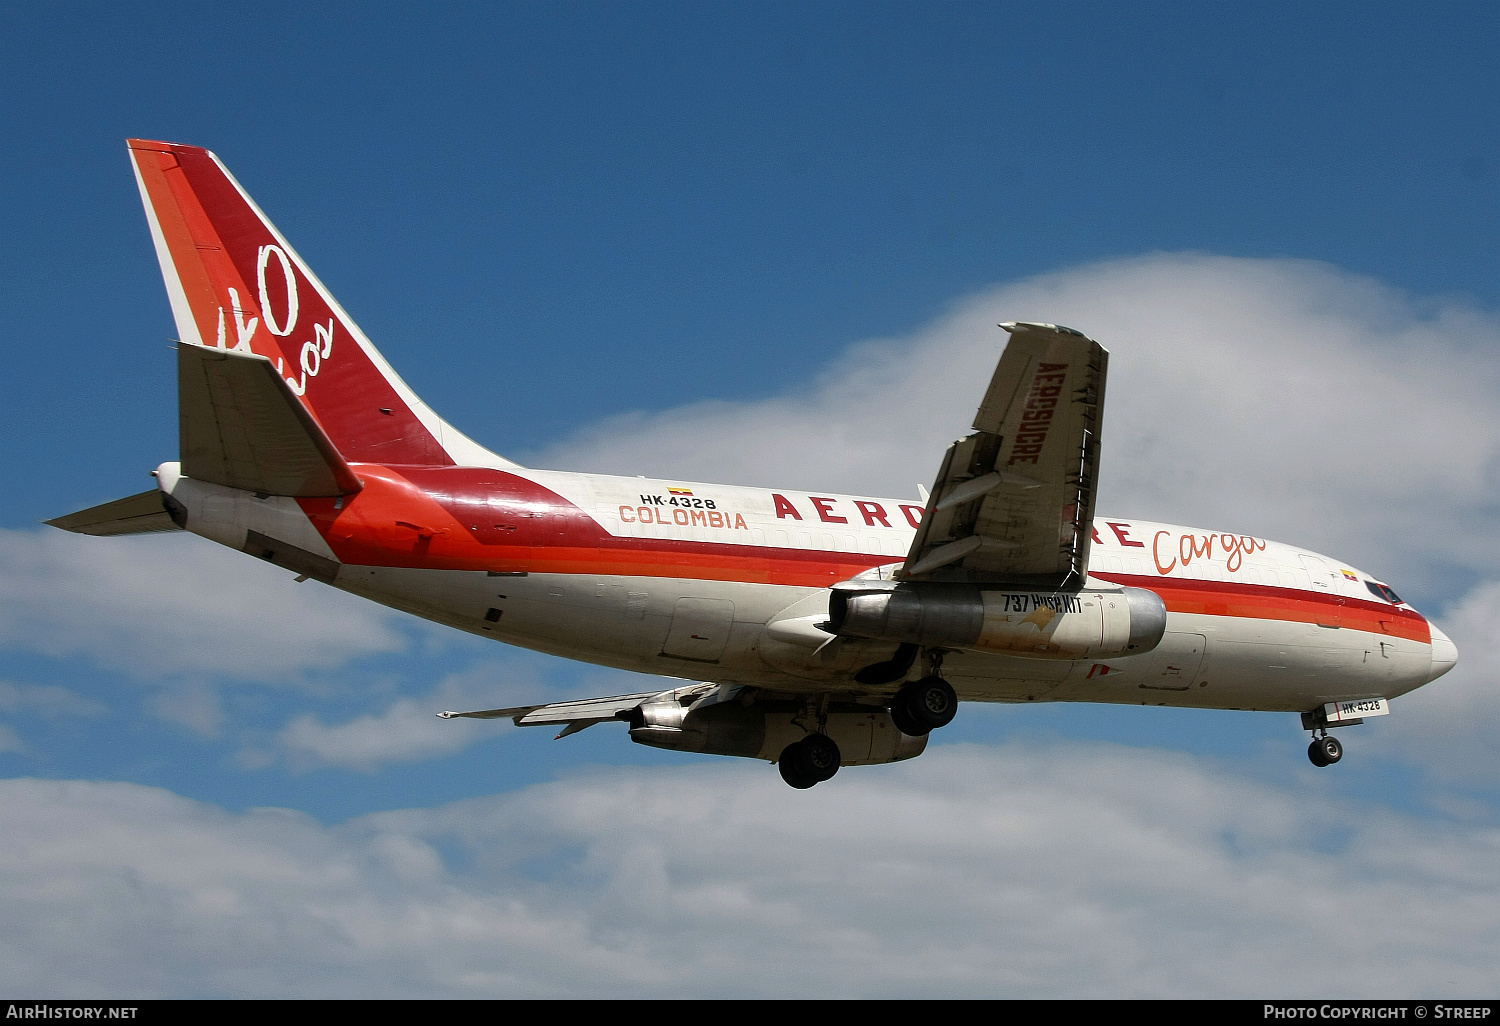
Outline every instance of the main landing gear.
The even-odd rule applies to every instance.
[[[917,681],[904,685],[893,698],[890,713],[893,723],[904,734],[915,737],[923,736],[951,722],[956,714],[958,701],[955,691],[949,683],[941,677],[943,654],[941,650],[927,652],[928,674]]]
[[[836,774],[841,764],[841,754],[837,744],[825,734],[810,734],[803,739],[786,746],[777,762],[783,781],[795,788],[806,789],[831,778]]]
[[[901,688],[893,699],[890,712],[893,723],[906,735],[915,737],[922,736],[951,722],[956,714],[958,701],[955,691],[947,681],[936,675],[930,675]]]
[[[1325,727],[1321,737],[1315,735],[1308,749],[1308,757],[1315,766],[1326,767],[1338,762],[1342,758],[1343,752],[1341,743],[1327,732]]]
[[[921,737],[951,722],[957,711],[958,699],[952,686],[940,676],[942,652],[929,652],[928,657],[928,674],[919,680],[905,685],[893,696],[890,708],[891,722],[908,737]],[[841,754],[837,743],[825,733],[827,695],[817,707],[817,732],[809,732],[805,737],[786,746],[778,759],[778,769],[784,781],[796,789],[806,789],[833,777],[841,766]],[[803,728],[812,731],[812,725],[803,721]],[[810,704],[806,715],[814,715]]]

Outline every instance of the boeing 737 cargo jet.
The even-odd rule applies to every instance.
[[[561,727],[558,737],[615,719],[642,745],[773,761],[789,785],[806,789],[847,767],[912,759],[965,702],[1077,701],[1296,712],[1313,737],[1308,756],[1320,767],[1339,761],[1343,748],[1329,730],[1389,713],[1389,701],[1440,676],[1456,663],[1456,646],[1386,584],[1336,559],[1254,536],[1094,515],[1108,355],[1101,345],[1072,328],[1030,322],[999,325],[1010,335],[968,434],[948,447],[924,501],[530,470],[488,451],[446,423],[413,393],[213,153],[193,146],[131,139],[129,149],[177,327],[180,457],[157,468],[155,489],[49,522],[95,536],[184,529],[311,579],[477,635],[575,659],[683,680],[668,690],[543,705],[443,714]]]

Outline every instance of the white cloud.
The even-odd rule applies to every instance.
[[[369,771],[386,764],[410,762],[447,756],[508,731],[510,720],[440,719],[436,714],[442,710],[463,711],[540,704],[568,697],[591,697],[670,688],[680,683],[666,678],[612,671],[598,671],[577,675],[583,679],[564,695],[540,673],[538,661],[522,655],[509,655],[504,658],[484,661],[446,678],[434,692],[419,698],[396,698],[379,712],[362,714],[341,723],[327,724],[313,713],[295,717],[277,735],[274,742],[280,756],[295,770],[331,765]],[[277,756],[265,750],[241,753],[241,764],[255,768],[271,764]]]
[[[324,764],[371,770],[382,764],[414,761],[454,754],[487,735],[479,729],[479,720],[441,720],[435,713],[446,706],[429,699],[403,699],[395,701],[379,714],[365,714],[340,724],[328,725],[312,714],[295,717],[276,737],[292,766],[300,768]],[[502,732],[509,722],[490,725],[489,735]]]
[[[56,656],[83,655],[99,665],[145,679],[174,674],[215,674],[244,679],[288,676],[308,669],[329,668],[363,656],[402,650],[406,641],[393,625],[397,614],[315,583],[296,584],[288,572],[185,534],[121,538],[88,538],[47,529],[32,532],[0,531],[0,646]]]
[[[54,685],[34,685],[0,680],[0,711],[31,713],[48,717],[99,716],[107,710],[101,703],[63,687]]]
[[[385,812],[330,829],[296,813],[261,809],[238,815],[139,785],[23,780],[0,783],[0,987],[12,993],[127,996],[838,996],[1289,996],[1339,994],[1390,997],[1493,992],[1500,978],[1500,834],[1355,806],[1324,791],[1314,769],[1293,789],[1233,779],[1203,760],[1114,746],[940,748],[909,765],[848,771],[810,792],[791,792],[767,767],[742,763],[602,771],[439,809]]]
[[[0,712],[55,719],[78,717],[89,718],[100,716],[107,711],[104,705],[64,687],[52,685],[35,685],[0,680]],[[0,752],[29,752],[30,748],[12,728],[0,723]]]
[[[1437,619],[1459,650],[1459,664],[1447,674],[1392,705],[1392,720],[1400,716],[1399,728],[1381,733],[1383,745],[1403,759],[1451,781],[1470,781],[1493,787],[1495,766],[1500,765],[1500,717],[1496,713],[1497,683],[1500,679],[1500,579],[1479,584],[1460,600],[1445,608]]]
[[[1500,547],[1493,542],[1500,504],[1500,319],[1449,300],[1414,300],[1372,281],[1318,263],[1177,254],[1105,262],[1000,287],[957,303],[952,313],[908,338],[858,344],[797,394],[750,402],[715,402],[616,418],[589,427],[533,459],[533,464],[619,473],[907,495],[932,479],[946,444],[966,431],[1006,336],[995,324],[1008,319],[1066,323],[1100,340],[1112,351],[1099,512],[1252,533],[1324,551],[1391,579],[1399,590],[1440,594],[1449,571],[1500,571]]]
[[[155,715],[184,727],[203,737],[214,737],[218,735],[225,718],[218,690],[213,686],[202,681],[184,681],[171,683],[151,697],[149,706]]]

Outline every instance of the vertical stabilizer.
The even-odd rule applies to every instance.
[[[505,468],[516,465],[484,449],[437,417],[402,380],[211,151],[201,148],[146,140],[128,142],[181,341],[266,357],[346,461],[404,465],[473,465]]]

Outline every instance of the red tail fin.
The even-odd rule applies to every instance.
[[[181,340],[201,345],[250,352],[268,357],[347,461],[390,464],[514,466],[472,442],[436,416],[404,382],[214,155],[202,148],[144,140],[128,141]]]

